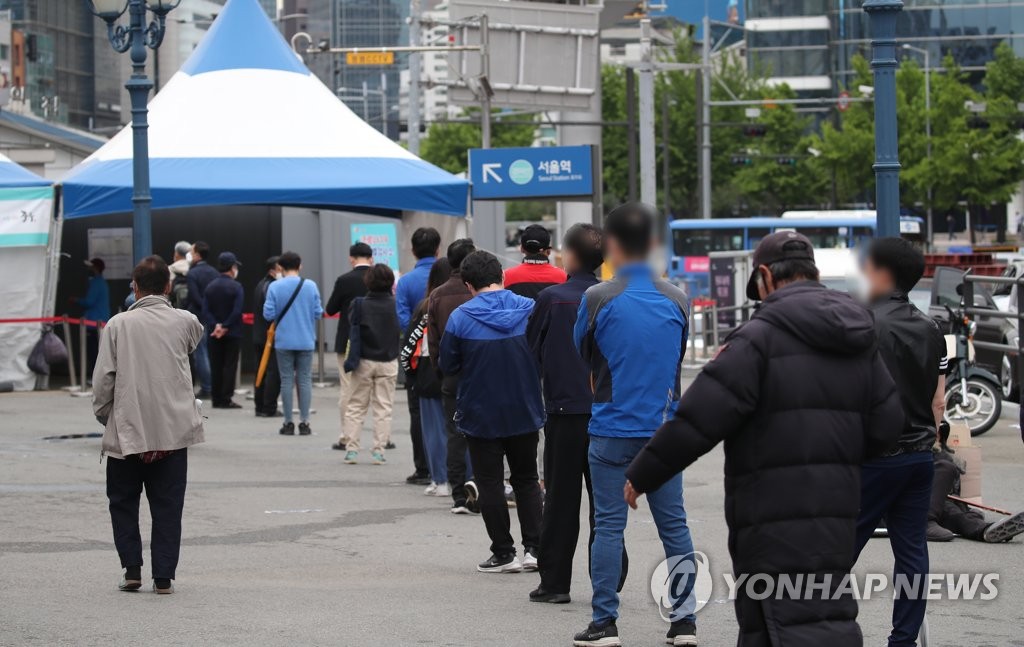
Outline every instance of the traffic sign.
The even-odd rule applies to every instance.
[[[469,168],[472,185],[472,196],[474,200],[490,200],[523,199],[545,197],[588,197],[594,194],[593,152],[592,146],[566,146],[562,147],[475,149],[469,150]]]
[[[384,52],[350,52],[346,53],[346,64],[351,65],[365,65],[369,66],[380,65],[390,65],[394,64],[395,57],[394,52],[390,51]]]
[[[840,112],[844,112],[847,111],[850,105],[850,96],[849,92],[845,91],[840,91],[837,102],[837,107]]]

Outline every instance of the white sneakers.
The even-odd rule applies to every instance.
[[[427,496],[445,497],[449,497],[451,493],[449,485],[446,483],[432,483],[424,489],[423,494]]]

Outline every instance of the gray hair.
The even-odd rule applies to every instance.
[[[175,244],[174,248],[174,252],[178,255],[184,257],[191,252],[192,244],[187,241],[180,241]]]

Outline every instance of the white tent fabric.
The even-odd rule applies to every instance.
[[[151,103],[149,137],[153,207],[160,208],[222,204],[271,204],[341,208],[353,210],[418,211],[463,215],[467,212],[469,183],[423,161],[361,120],[304,67],[255,0],[229,0],[199,47]],[[62,179],[64,216],[70,218],[130,210],[132,185],[132,134],[130,125]]]
[[[49,182],[18,165],[0,153],[0,261],[0,320],[26,319],[39,317],[43,308],[43,292],[47,261],[47,244],[52,222],[52,190]],[[0,384],[11,384],[16,390],[30,390],[35,387],[36,377],[27,367],[28,356],[40,337],[40,323],[0,323]]]

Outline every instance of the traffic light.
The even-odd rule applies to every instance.
[[[797,159],[794,157],[780,157],[776,159],[778,164],[784,166],[795,166],[797,163]]]
[[[761,137],[765,136],[767,129],[765,125],[761,124],[750,124],[743,127],[743,134],[748,137]]]
[[[749,157],[739,156],[733,156],[731,159],[731,164],[739,166],[749,166],[753,164],[753,159]]]

